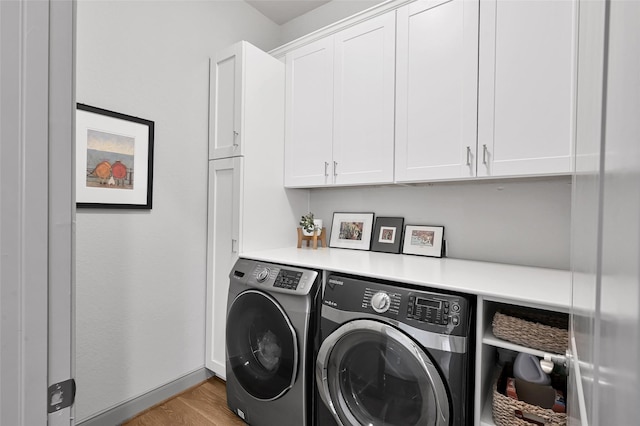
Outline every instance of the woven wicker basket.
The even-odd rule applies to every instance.
[[[494,316],[492,324],[494,335],[498,338],[531,348],[563,355],[568,347],[568,319],[566,315],[551,313],[546,314],[541,311],[519,309],[515,311],[498,311]]]
[[[523,414],[527,416],[534,415],[541,425],[548,426],[566,426],[567,422],[567,413],[557,413],[552,410],[529,404],[509,397],[501,393],[498,385],[499,381],[505,379],[505,375],[503,370],[503,374],[497,375],[493,385],[493,398],[492,405],[493,419],[496,426],[531,426],[535,424],[529,421],[519,418],[517,413]]]

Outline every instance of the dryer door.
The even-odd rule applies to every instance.
[[[284,310],[272,296],[257,290],[247,290],[236,297],[230,306],[227,318],[226,332],[227,360],[236,379],[249,394],[260,400],[274,400],[286,393],[294,385],[298,366],[298,349],[296,332]]]
[[[439,372],[430,358],[421,347],[405,334],[392,326],[372,320],[355,320],[342,325],[324,340],[319,351],[316,366],[316,378],[320,396],[339,424],[346,426],[358,425],[437,426],[449,426],[451,416],[449,398],[445,384]]]

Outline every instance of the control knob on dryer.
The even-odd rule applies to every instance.
[[[262,283],[263,282],[269,277],[270,271],[267,267],[259,272],[258,273],[256,278],[258,282]]]
[[[391,300],[390,297],[387,293],[380,291],[373,295],[371,299],[371,305],[374,310],[379,313],[384,313],[389,309]]]

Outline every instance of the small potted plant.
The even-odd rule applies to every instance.
[[[312,236],[315,229],[317,231],[317,235],[320,235],[322,231],[322,219],[314,219],[314,215],[311,211],[307,214],[302,216],[300,221],[300,225],[302,228],[304,235],[308,236]]]

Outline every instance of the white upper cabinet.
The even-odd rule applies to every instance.
[[[504,176],[562,174],[572,172],[576,61],[576,0],[545,1],[541,0],[508,1],[504,0],[482,0],[480,10],[479,114],[478,123],[478,176]]]
[[[334,77],[333,175],[335,184],[362,184],[389,183],[393,181],[395,59],[395,13],[391,12],[339,32],[334,37],[335,54]]]
[[[324,38],[286,54],[285,149],[285,186],[320,186],[331,183],[329,167],[332,163],[333,115],[333,38]]]
[[[220,52],[211,60],[210,69],[210,96],[212,101],[210,111],[209,159],[215,159],[241,155],[241,141],[242,137],[241,130],[242,104],[243,53],[246,43],[238,43]]]
[[[389,183],[393,181],[394,108],[395,60],[395,10],[361,23],[292,51],[286,55],[286,126],[285,149],[285,185],[289,187],[311,187],[315,186]]]
[[[367,16],[324,31],[325,36],[310,42],[303,40],[286,52],[286,93],[285,186],[294,187],[420,182],[496,177],[559,175],[573,173],[575,115],[577,0],[417,0],[377,15],[372,10]]]
[[[421,0],[398,9],[397,39],[397,71],[395,165],[395,178],[396,182],[465,178],[475,176],[477,108],[478,38],[478,2],[466,0]]]

